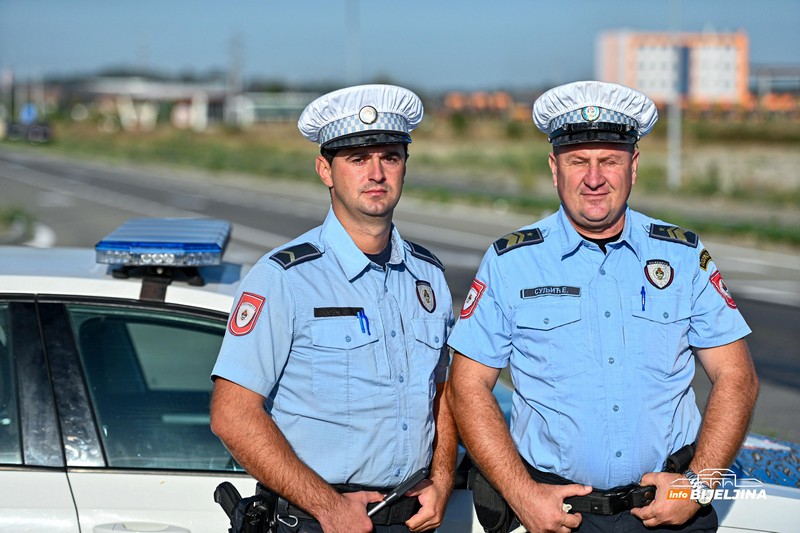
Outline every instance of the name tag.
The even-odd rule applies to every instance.
[[[521,299],[528,299],[543,296],[580,296],[581,291],[580,287],[564,286],[543,286],[541,287],[522,289],[521,292]]]
[[[323,307],[319,308],[314,308],[314,317],[320,318],[323,317],[332,317],[355,316],[359,316],[363,311],[363,307]]]

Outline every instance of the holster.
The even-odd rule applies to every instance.
[[[478,520],[486,533],[506,533],[511,530],[516,518],[509,505],[476,466],[473,466],[468,473],[467,486],[472,492],[473,502]]]
[[[242,498],[234,486],[229,482],[224,482],[216,488],[214,495],[215,501],[220,504],[229,518],[231,525],[228,533],[274,533],[276,526],[276,515],[277,499],[270,494],[259,491],[252,497]]]

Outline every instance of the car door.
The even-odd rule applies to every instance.
[[[35,304],[32,298],[0,297],[0,488],[0,531],[17,533],[46,531],[57,533],[73,533],[78,530],[77,515],[66,474],[56,415],[38,323]]]
[[[225,314],[162,304],[146,304],[96,299],[69,300],[41,299],[38,307],[59,417],[67,475],[82,532],[99,533],[117,531],[218,532],[229,528],[228,518],[213,500],[214,488],[225,479],[233,482],[245,496],[254,493],[255,481],[244,473],[209,428],[210,375],[226,326]]]

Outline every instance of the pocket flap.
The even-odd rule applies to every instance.
[[[557,303],[553,302],[546,305],[540,304],[529,307],[516,309],[515,317],[517,327],[522,328],[542,330],[550,330],[571,323],[579,321],[581,317],[580,308],[580,300],[576,298],[571,298],[559,297]]]
[[[346,317],[342,318],[328,318],[318,319],[310,321],[310,326],[312,341],[313,345],[328,348],[351,349],[359,347],[376,341],[379,339],[373,330],[369,336],[366,331],[362,331],[361,326],[357,317]]]
[[[414,335],[417,340],[435,349],[439,349],[443,347],[445,342],[445,319],[421,318],[412,319],[411,324]]]
[[[641,296],[632,297],[632,315],[641,318],[655,322],[665,324],[674,322],[691,317],[691,303],[689,298],[685,297],[674,297],[652,296],[648,295],[645,300],[644,310],[642,310],[642,301]]]

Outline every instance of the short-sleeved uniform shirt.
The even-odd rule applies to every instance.
[[[662,470],[667,455],[696,439],[701,419],[690,383],[696,368],[690,347],[716,347],[736,341],[750,332],[709,254],[695,234],[627,209],[625,225],[619,241],[606,245],[607,253],[575,232],[562,208],[555,214],[496,241],[486,253],[449,341],[454,350],[489,367],[502,368],[509,364],[515,390],[512,403],[511,434],[523,458],[538,469],[602,489],[640,481],[642,474]]]
[[[430,462],[435,428],[432,409],[437,384],[446,380],[449,363],[446,339],[453,324],[452,300],[439,261],[424,248],[402,240],[394,227],[391,236],[391,256],[385,270],[369,260],[356,246],[331,209],[323,224],[262,258],[243,279],[212,376],[220,376],[266,397],[266,408],[301,460],[330,483],[352,483],[373,486],[393,486]]]

